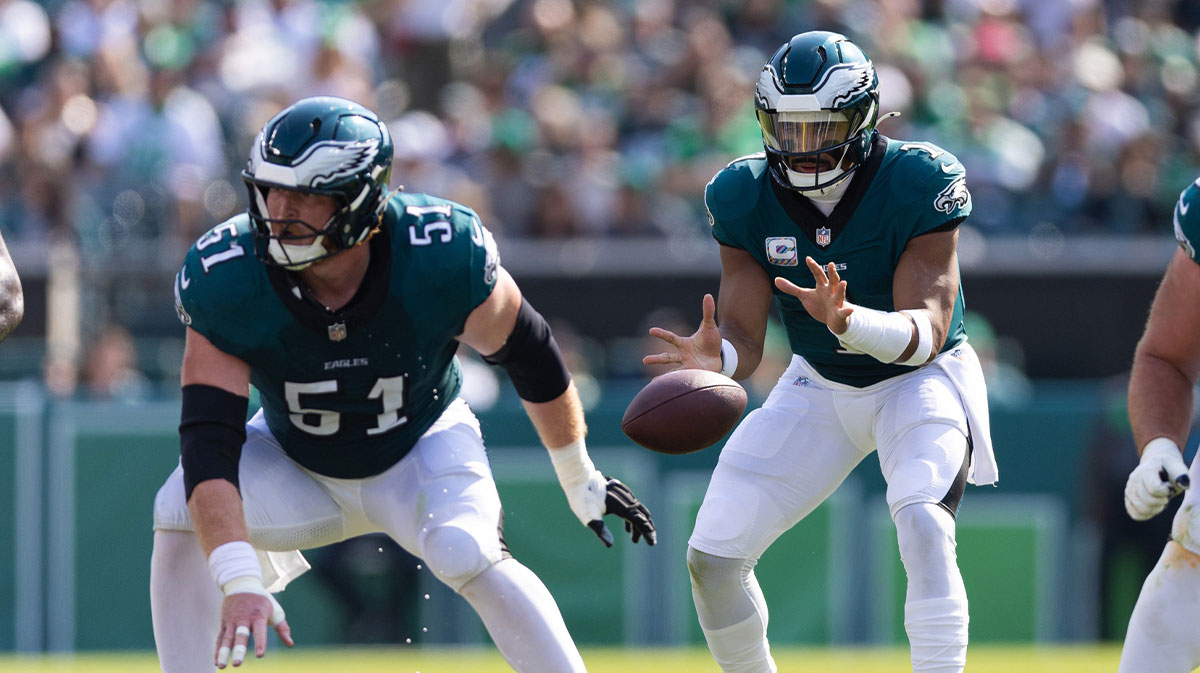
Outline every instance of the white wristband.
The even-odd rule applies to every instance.
[[[1140,462],[1146,462],[1149,460],[1160,460],[1162,456],[1169,455],[1182,455],[1180,448],[1172,439],[1163,436],[1159,436],[1151,440],[1142,448]]]
[[[248,541],[232,541],[218,546],[209,554],[208,561],[211,573],[218,586],[222,588],[233,580],[244,577],[257,579],[258,585],[262,587],[262,571],[257,554]]]
[[[738,362],[738,355],[736,349],[731,342],[722,338],[721,349],[722,368],[720,372],[723,376],[732,377],[737,368]]]
[[[844,346],[851,350],[869,355],[884,363],[893,363],[901,356],[911,340],[913,333],[913,322],[905,315],[899,312],[885,312],[857,305],[848,319],[846,331],[839,335],[834,334]]]
[[[901,313],[910,317],[917,328],[918,342],[913,354],[907,359],[898,364],[913,366],[919,366],[924,364],[928,361],[933,349],[932,323],[927,312],[922,310],[902,310]]]
[[[587,483],[596,469],[587,452],[583,437],[563,447],[554,449],[547,447],[553,467],[560,482],[565,488],[577,486]]]
[[[261,595],[269,599],[272,609],[272,613],[268,619],[268,626],[274,626],[286,620],[286,613],[276,598],[265,589],[261,579],[247,576],[232,579],[220,588],[226,596],[245,593]]]

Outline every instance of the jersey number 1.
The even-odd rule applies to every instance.
[[[292,424],[299,429],[311,434],[323,436],[334,435],[340,428],[340,413],[335,411],[303,407],[299,396],[336,393],[338,389],[337,379],[306,383],[284,382],[284,390]],[[404,376],[378,378],[368,395],[368,399],[381,399],[383,413],[378,415],[375,427],[367,429],[367,434],[371,436],[378,435],[400,426],[407,422],[407,417],[399,412],[404,403]],[[306,418],[316,417],[316,423],[307,422]]]
[[[215,228],[198,240],[195,246],[197,251],[202,251],[221,240],[225,233],[229,233],[232,240],[229,246],[226,250],[204,256],[200,259],[204,272],[207,274],[212,266],[228,260],[240,257],[245,254],[245,249],[236,242],[237,232],[236,224],[228,222]]]

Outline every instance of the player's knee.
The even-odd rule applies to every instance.
[[[728,582],[739,582],[742,568],[745,564],[744,560],[719,557],[698,550],[689,546],[687,553],[687,563],[692,585],[695,590],[703,592],[705,588]]]
[[[928,503],[915,503],[899,509],[895,515],[895,523],[897,530],[897,539],[902,560],[906,567],[937,557],[953,556],[955,543],[954,538],[954,523],[948,512],[936,504]]]
[[[434,528],[423,538],[421,552],[423,559],[435,576],[441,581],[456,591],[491,565],[499,560],[499,554],[486,553],[479,541],[468,531],[460,527],[447,525]]]
[[[1172,527],[1171,539],[1177,543],[1180,547],[1193,555],[1200,555],[1200,506],[1190,498],[1186,498],[1175,515]]]

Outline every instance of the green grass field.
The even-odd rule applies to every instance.
[[[240,670],[283,673],[326,673],[330,671],[349,671],[365,673],[506,673],[512,672],[493,648],[443,649],[423,648],[359,648],[355,649],[270,651],[265,659],[248,661]],[[971,647],[966,670],[971,673],[1099,673],[1116,671],[1119,654],[1117,645],[1069,647],[993,646]],[[902,673],[910,670],[907,649],[847,648],[781,648],[774,653],[780,670],[789,673],[824,673],[832,671],[860,673]],[[705,649],[673,649],[595,648],[583,651],[590,673],[720,673]],[[129,654],[84,654],[68,657],[24,658],[0,657],[0,672],[43,673],[132,673],[157,671],[156,660],[151,653]]]

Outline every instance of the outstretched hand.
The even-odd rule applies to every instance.
[[[815,280],[815,288],[803,288],[782,277],[776,277],[774,283],[779,290],[800,299],[807,312],[815,319],[824,324],[835,334],[842,334],[847,330],[849,316],[854,310],[853,305],[846,302],[846,281],[841,279],[834,263],[830,262],[824,268],[811,257],[806,257],[805,261]]]
[[[721,371],[721,336],[715,320],[715,300],[711,294],[706,294],[702,301],[702,320],[696,332],[686,337],[678,335],[668,330],[657,327],[651,327],[648,334],[666,342],[671,348],[664,352],[644,356],[642,362],[646,365],[673,365],[670,369],[702,369],[717,372]]]
[[[649,511],[624,483],[614,478],[606,477],[605,514],[615,515],[623,519],[626,532],[631,534],[633,544],[644,538],[647,544],[652,546],[656,544],[656,530]],[[611,547],[613,543],[613,536],[601,519],[595,519],[586,523],[607,547]]]

